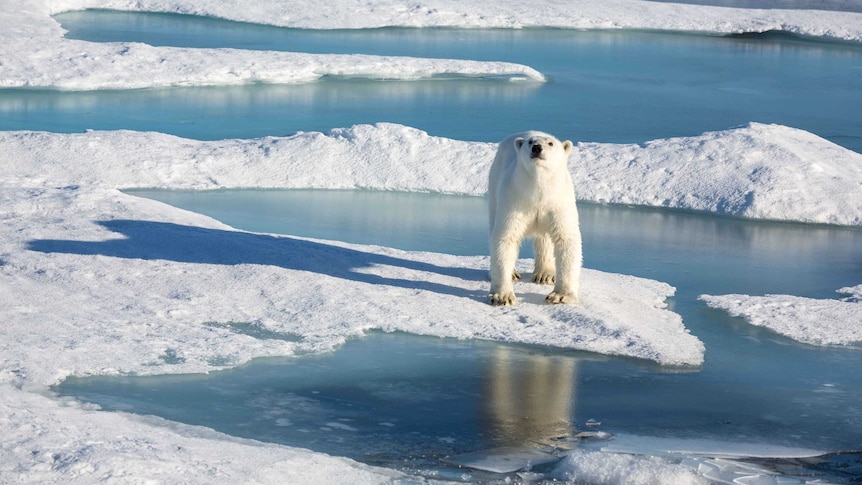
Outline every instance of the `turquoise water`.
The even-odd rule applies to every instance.
[[[86,93],[15,90],[0,90],[0,129],[47,129],[58,132],[124,128],[161,131],[197,139],[250,138],[386,121],[417,127],[436,135],[466,140],[497,141],[516,131],[539,129],[580,141],[635,142],[721,130],[754,121],[779,123],[809,131],[862,153],[862,75],[862,45],[806,41],[785,36],[719,37],[628,31],[385,29],[362,31],[313,31],[277,28],[177,15],[93,11],[67,13],[56,17],[69,32],[68,37],[96,41],[138,41],[156,45],[286,50],[321,53],[359,53],[510,61],[532,66],[551,78],[546,84],[482,80],[440,80],[408,82],[329,79],[301,86],[260,85],[225,88],[186,88]]]
[[[350,342],[334,353],[291,359],[264,359],[236,369],[206,375],[70,379],[57,388],[60,393],[100,404],[106,409],[158,415],[174,420],[207,426],[234,435],[288,444],[414,472],[431,470],[454,476],[459,471],[440,462],[451,456],[495,447],[554,442],[583,430],[674,438],[774,444],[831,451],[859,449],[862,442],[862,351],[857,347],[820,348],[804,345],[710,309],[696,300],[701,293],[783,293],[835,299],[835,289],[862,281],[862,231],[840,227],[758,222],[677,211],[582,204],[580,208],[586,267],[665,280],[678,288],[670,305],[708,348],[702,369],[667,369],[644,361],[545,348],[378,333]],[[486,254],[484,198],[360,191],[134,191],[130,192],[206,214],[243,229],[468,255]],[[589,419],[603,423],[597,428],[585,425]],[[491,479],[479,474],[473,480]]]
[[[460,479],[465,471],[443,464],[445,457],[503,445],[562,442],[578,430],[779,444],[832,451],[862,449],[862,353],[859,348],[806,346],[708,308],[696,299],[702,293],[788,294],[836,299],[836,289],[862,282],[862,230],[839,227],[755,222],[686,212],[582,204],[581,211],[586,267],[664,280],[678,288],[670,306],[708,347],[704,367],[685,372],[642,361],[536,347],[373,333],[330,354],[258,361],[235,369],[203,375],[69,379],[55,391],[99,404],[106,409],[153,414],[245,437],[303,447],[435,477]],[[862,75],[862,47],[770,35],[732,38],[640,32],[607,32],[392,29],[323,32],[291,30],[172,15],[86,12],[57,16],[72,37],[100,41],[144,41],[156,45],[219,46],[323,52],[353,52],[514,61],[532,66],[551,77],[546,85],[495,80],[443,80],[391,82],[331,79],[300,86],[255,86],[71,93],[42,90],[0,90],[0,128],[75,132],[90,128],[152,130],[201,139],[278,135],[384,121],[401,123],[457,139],[493,141],[526,128],[543,129],[577,141],[634,142],[722,129],[752,121],[775,122],[806,129],[862,153]],[[246,191],[206,192],[136,191],[132,193],[208,214],[238,228],[457,254],[487,254],[484,200],[472,197],[345,191]],[[236,323],[229,329],[256,338],[284,338],[255,325]],[[501,478],[470,472],[476,481]]]

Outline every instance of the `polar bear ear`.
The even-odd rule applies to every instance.
[[[521,137],[519,137],[514,140],[514,145],[516,149],[516,151],[519,151],[521,148],[525,140]]]
[[[564,151],[567,155],[571,152],[573,147],[573,143],[571,141],[567,140],[565,141],[564,141],[562,146],[564,150]]]

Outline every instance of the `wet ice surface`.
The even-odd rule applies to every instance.
[[[671,306],[707,345],[707,360],[702,369],[684,372],[639,361],[539,348],[376,333],[348,344],[331,354],[257,361],[241,368],[205,375],[72,379],[57,390],[112,409],[159,415],[173,420],[204,425],[230,434],[304,447],[370,463],[457,478],[467,472],[474,480],[494,478],[481,471],[454,468],[445,461],[462,454],[513,447],[541,452],[580,445],[572,462],[535,468],[545,476],[557,466],[585,471],[584,464],[607,458],[596,450],[667,456],[676,464],[684,457],[719,456],[735,453],[789,457],[781,460],[757,460],[756,465],[790,474],[817,473],[840,478],[841,463],[859,461],[852,455],[805,461],[799,458],[824,452],[857,449],[862,440],[860,411],[862,354],[854,348],[810,348],[705,307],[697,298],[702,292],[763,291],[830,297],[835,285],[849,284],[860,276],[852,262],[862,260],[862,232],[855,229],[746,221],[687,213],[581,204],[587,266],[610,271],[624,268],[634,274],[670,282],[680,288]],[[327,237],[336,230],[344,240],[369,244],[382,242],[404,249],[443,250],[458,254],[484,253],[483,198],[346,191],[243,191],[204,192],[136,191],[250,230]],[[699,460],[694,465],[719,476],[719,471],[739,466]],[[618,438],[580,441],[574,438],[580,431],[603,432]],[[630,440],[624,436],[659,436],[659,441]],[[506,453],[523,465],[531,458]]]

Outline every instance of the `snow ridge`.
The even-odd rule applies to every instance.
[[[158,133],[118,131],[59,134],[40,132],[0,132],[1,180],[6,183],[45,186],[67,185],[71,181],[82,185],[127,188],[211,189],[223,188],[285,188],[364,189],[484,195],[496,144],[463,141],[431,136],[420,130],[396,124],[381,123],[319,132],[303,132],[290,136],[240,140],[196,141]],[[857,226],[862,226],[862,156],[810,133],[785,126],[752,123],[747,126],[690,137],[655,140],[642,145],[578,143],[569,160],[578,200],[602,203],[630,204],[704,211],[747,218]],[[70,162],[69,151],[76,155]]]

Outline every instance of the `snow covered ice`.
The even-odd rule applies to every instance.
[[[840,299],[824,300],[785,295],[750,296],[746,295],[703,295],[699,298],[712,307],[725,310],[731,315],[744,317],[752,325],[762,326],[795,340],[814,345],[847,345],[862,342],[862,284],[857,286],[839,289],[838,293],[850,295]]]
[[[261,83],[295,84],[315,81],[324,76],[354,78],[411,80],[445,75],[471,77],[507,77],[541,82],[545,78],[532,68],[509,63],[353,55],[320,55],[286,52],[260,52],[232,49],[191,49],[151,46],[139,43],[92,43],[62,38],[63,30],[49,15],[61,10],[54,5],[63,2],[26,1],[28,8],[22,8],[18,2],[8,0],[0,4],[0,21],[6,27],[0,35],[0,55],[3,59],[3,69],[0,73],[0,87],[50,88],[71,90],[132,89],[173,86],[204,86]],[[246,10],[244,5],[234,5],[236,10]]]
[[[96,184],[120,188],[214,189],[219,188],[272,188],[369,189],[483,195],[487,188],[487,174],[497,144],[455,140],[431,136],[418,129],[386,123],[275,137],[244,140],[196,141],[164,134],[122,131],[63,134],[40,132],[0,132],[0,151],[19,162],[9,165],[4,177],[13,180],[59,185],[75,183],[85,186]],[[569,159],[578,200],[689,209],[750,218],[862,226],[862,155],[807,132],[783,126],[754,123],[743,127],[691,137],[651,141],[643,145],[578,143]],[[80,154],[81,162],[68,164],[68,151]]]
[[[328,9],[308,9],[302,0],[281,0],[277,2],[255,2],[207,0],[56,0],[47,2],[51,13],[88,8],[165,12],[212,16],[226,19],[297,28],[325,29],[340,28],[375,28],[388,26],[498,28],[550,27],[578,29],[622,29],[663,30],[717,33],[761,32],[775,30],[804,35],[830,37],[847,40],[862,41],[862,13],[830,10],[804,10],[761,8],[730,8],[718,6],[623,0],[590,0],[579,2],[576,8],[567,3],[476,0],[454,4],[441,0],[425,1],[421,3],[386,0],[360,4],[342,0],[331,3]],[[834,0],[816,3],[842,10],[846,2]]]
[[[64,135],[40,132],[0,132],[0,417],[0,482],[70,483],[184,479],[190,482],[320,483],[352,478],[356,483],[384,483],[406,478],[399,473],[303,450],[237,439],[205,429],[120,413],[103,413],[83,404],[52,398],[46,388],[71,375],[207,372],[257,357],[327,351],[374,328],[436,336],[521,342],[634,357],[674,366],[700,366],[707,349],[665,305],[675,289],[662,282],[586,270],[582,307],[543,306],[542,288],[525,286],[521,305],[500,311],[485,304],[487,260],[238,231],[209,218],[122,193],[123,188],[358,188],[481,195],[495,145],[434,137],[406,126],[377,124],[250,140],[194,141],[163,134],[120,131]],[[383,1],[360,7],[347,2],[334,2],[325,10],[286,0],[276,2],[57,0],[0,0],[0,86],[78,90],[121,89],[168,86],[311,82],[324,76],[413,79],[441,76],[506,77],[541,83],[545,76],[527,66],[490,62],[156,47],[132,43],[97,44],[66,39],[51,14],[85,7],[185,13],[303,28],[365,28],[391,25],[414,26],[617,28],[692,30],[720,33],[776,30],[862,41],[862,14],[830,11],[737,9],[640,1],[586,2],[576,10],[547,3],[541,9],[516,2],[414,3]],[[581,200],[694,209],[745,217],[862,226],[862,155],[790,127],[754,123],[731,130],[638,145],[578,144],[571,166]],[[858,328],[830,342],[806,326],[814,319],[859,320],[859,288],[851,298],[827,304],[790,297],[703,297],[709,304],[766,324],[777,319],[797,325],[783,333],[804,341],[843,343],[860,340]],[[652,458],[633,464],[625,458],[601,456],[637,470],[646,482],[671,477],[690,484],[701,479],[690,471]],[[304,336],[301,341],[254,338],[210,322],[260,325],[277,334]],[[596,458],[586,454],[562,467],[585,466]],[[320,155],[312,161],[295,155],[310,151]],[[779,309],[798,309],[794,321]],[[607,475],[596,480],[619,481],[621,477]]]

